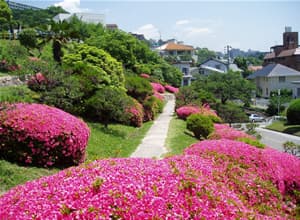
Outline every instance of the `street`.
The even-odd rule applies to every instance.
[[[300,137],[295,136],[278,132],[277,132],[262,128],[263,127],[259,127],[255,129],[262,137],[260,141],[262,143],[268,146],[276,149],[282,151],[284,151],[283,147],[283,143],[288,142],[286,141],[291,141],[297,144],[300,144]]]

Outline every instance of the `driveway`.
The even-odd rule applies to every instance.
[[[297,144],[300,144],[300,137],[292,135],[282,133],[274,131],[269,130],[261,127],[257,127],[256,130],[262,137],[263,138],[259,141],[262,143],[268,146],[276,149],[282,151],[284,151],[283,144],[284,143],[288,141],[291,141]]]

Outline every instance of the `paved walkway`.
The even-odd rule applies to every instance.
[[[163,154],[167,153],[167,149],[165,147],[165,139],[166,139],[170,121],[171,121],[172,117],[174,113],[175,103],[175,99],[174,95],[169,94],[168,93],[167,98],[168,101],[163,110],[163,113],[161,113],[147,133],[142,142],[131,156],[131,157],[148,158],[160,158]]]

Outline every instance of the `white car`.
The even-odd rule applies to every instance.
[[[252,122],[261,122],[265,121],[265,118],[256,114],[252,114],[249,116],[249,120]]]

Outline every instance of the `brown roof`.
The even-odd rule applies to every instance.
[[[275,58],[275,53],[273,52],[271,53],[269,53],[265,55],[264,59],[270,59]]]
[[[162,49],[169,51],[175,50],[178,51],[182,50],[180,51],[191,51],[195,49],[191,46],[179,44],[173,43],[168,43],[164,46],[166,47]]]
[[[263,66],[249,66],[248,69],[250,71],[257,71],[263,68]]]
[[[297,49],[290,49],[288,50],[284,50],[276,57],[283,57],[290,56],[294,55],[294,54],[296,50]]]

